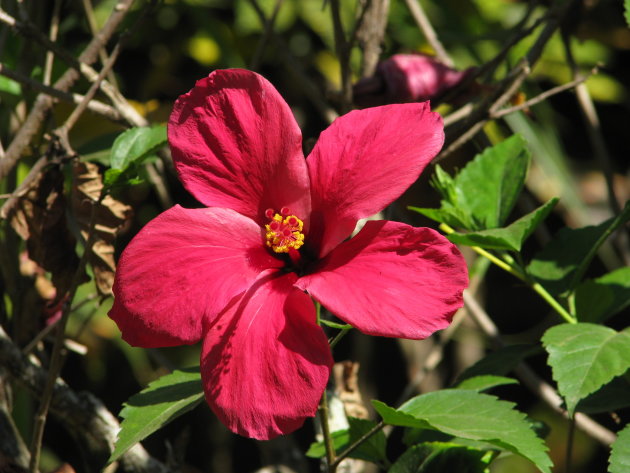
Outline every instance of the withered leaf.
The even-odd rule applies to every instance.
[[[102,177],[96,164],[78,161],[73,163],[73,179],[72,208],[83,237],[88,240],[93,205],[97,205],[95,212],[95,220],[92,250],[88,260],[93,269],[97,290],[102,296],[111,294],[115,271],[114,246],[114,240],[122,228],[129,222],[132,212],[131,207],[119,201],[108,195],[99,203],[98,202],[103,186]]]
[[[52,166],[41,173],[33,182],[29,191],[19,199],[12,211],[10,222],[14,230],[26,241],[29,258],[51,274],[52,282],[56,289],[58,297],[63,295],[69,288],[78,266],[79,260],[75,251],[76,240],[68,229],[66,217],[66,200],[63,193],[64,177],[59,166]]]

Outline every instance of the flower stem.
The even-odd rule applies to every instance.
[[[345,327],[341,329],[329,343],[331,349],[335,347],[335,345],[352,329],[351,325],[350,327]]]
[[[330,431],[327,393],[324,389],[320,402],[319,411],[326,454],[326,458],[328,466],[328,473],[335,473],[338,463],[335,462],[336,456],[332,435]]]
[[[493,263],[525,283],[540,296],[568,323],[575,324],[577,321],[576,317],[570,313],[539,283],[531,280],[513,261],[507,262],[484,249],[476,246],[471,246],[471,249],[480,255],[486,258]],[[455,233],[454,229],[445,223],[441,223],[439,228],[447,234]]]

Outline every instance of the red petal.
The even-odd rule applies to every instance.
[[[209,329],[202,348],[201,371],[207,401],[220,420],[231,430],[242,435],[263,440],[290,433],[300,427],[306,418],[315,415],[319,401],[327,382],[333,361],[324,331],[315,323],[316,317],[313,303],[307,295],[292,286],[297,277],[290,273],[282,276],[267,275],[261,278],[243,298],[231,305]]]
[[[383,221],[369,221],[355,237],[334,249],[323,261],[314,274],[304,276],[295,285],[307,291],[335,315],[367,334],[414,339],[422,339],[449,325],[455,311],[463,305],[462,292],[468,283],[467,268],[463,258],[456,247],[437,232],[427,228],[414,228],[405,224]]]
[[[168,135],[175,166],[184,185],[198,200],[208,206],[231,208],[261,224],[267,222],[263,212],[269,208],[277,210],[286,207],[303,220],[310,210],[308,176],[301,146],[301,133],[289,107],[271,84],[261,76],[248,70],[216,70],[209,77],[199,80],[192,90],[177,100],[169,120]]]
[[[125,340],[133,346],[154,347],[195,343],[202,338],[203,319],[214,317],[223,310],[232,298],[249,288],[263,270],[282,266],[282,262],[270,255],[263,245],[260,227],[253,221],[231,210],[216,208],[190,210],[176,205],[148,223],[130,243],[121,256],[113,289],[115,300],[109,315],[118,325]]]
[[[309,244],[319,249],[319,254],[323,256],[351,234],[358,219],[375,214],[400,196],[417,178],[424,168],[441,149],[444,139],[442,119],[437,113],[430,112],[429,103],[416,104],[392,105],[351,112],[339,118],[322,134],[307,161],[310,173],[312,194],[312,218]]]

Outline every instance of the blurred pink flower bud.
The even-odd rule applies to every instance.
[[[391,103],[399,103],[435,100],[463,81],[475,68],[470,68],[464,71],[456,70],[441,63],[432,57],[419,54],[397,54],[379,63],[374,76],[362,79],[354,85],[354,91],[355,103],[361,107],[375,106]]]

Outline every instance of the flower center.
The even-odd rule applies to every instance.
[[[267,246],[277,253],[289,253],[291,249],[297,250],[304,244],[303,223],[300,219],[293,215],[290,215],[290,210],[284,206],[278,214],[272,209],[267,209],[264,214],[271,221],[265,226],[266,232],[265,237]]]

